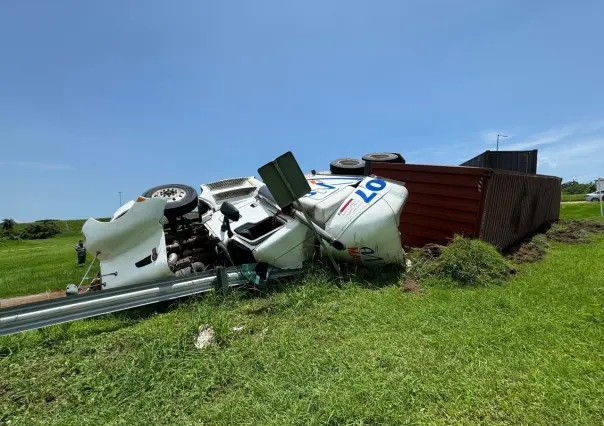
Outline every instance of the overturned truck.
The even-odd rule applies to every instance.
[[[161,185],[147,190],[139,197],[121,206],[107,223],[90,218],[82,227],[88,248],[100,262],[100,270],[96,281],[98,289],[108,289],[174,277],[180,278],[217,268],[255,264],[256,280],[264,280],[272,269],[288,270],[299,269],[317,253],[330,259],[367,265],[402,264],[405,260],[399,229],[400,217],[409,193],[403,183],[374,176],[316,174],[303,174],[291,153],[287,153],[258,170],[264,181],[252,176],[226,179],[201,185],[199,194],[193,187],[180,184]]]

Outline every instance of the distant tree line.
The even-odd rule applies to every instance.
[[[14,219],[10,218],[6,218],[2,220],[2,225],[0,231],[0,238],[15,240],[22,239],[30,240],[39,239],[46,239],[61,233],[61,229],[56,221],[44,221],[31,223],[17,227]]]
[[[580,183],[576,181],[569,181],[571,182],[562,183],[561,188],[562,186],[562,192],[568,194],[586,194],[591,193],[596,191],[596,185],[595,181],[588,183]]]

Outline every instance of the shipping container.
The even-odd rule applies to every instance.
[[[499,250],[504,250],[519,242],[546,224],[551,223],[559,219],[561,198],[561,187],[562,179],[557,177],[541,175],[536,175],[498,170],[494,170],[489,180],[489,188],[487,193],[481,227],[480,238],[485,241],[494,244]]]
[[[461,166],[472,167],[478,167],[527,173],[537,174],[537,162],[538,150],[524,151],[487,151],[461,164]]]
[[[403,182],[410,193],[402,213],[399,227],[403,244],[409,246],[422,246],[429,243],[447,244],[454,234],[462,234],[469,237],[479,237],[489,171],[481,168],[383,163],[371,162],[370,167],[371,174]]]
[[[506,250],[545,224],[557,220],[560,212],[561,178],[476,167],[445,166],[381,163],[371,162],[367,169],[371,174],[403,182],[409,191],[409,197],[401,215],[400,224],[401,239],[405,246],[419,247],[429,243],[447,244],[456,233],[471,238],[479,238],[494,245],[500,250]]]

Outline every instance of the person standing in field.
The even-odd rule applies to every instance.
[[[78,244],[75,246],[75,250],[77,254],[77,265],[78,267],[83,266],[85,265],[86,259],[86,248],[84,245],[83,240],[79,240]]]

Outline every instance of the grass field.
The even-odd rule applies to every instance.
[[[520,265],[514,278],[505,285],[474,288],[451,288],[436,282],[422,286],[421,295],[401,292],[400,276],[384,273],[370,283],[353,275],[342,290],[328,282],[321,272],[311,273],[301,282],[284,286],[271,294],[251,298],[239,292],[225,299],[212,296],[170,305],[155,306],[0,338],[0,422],[19,424],[146,424],[150,423],[291,425],[298,424],[439,424],[550,424],[578,425],[601,424],[604,416],[604,269],[596,267],[604,261],[604,238],[600,237],[590,244],[565,246],[554,243],[542,263]],[[199,351],[193,345],[199,325],[209,323],[216,329],[218,346]],[[596,217],[592,212],[578,208],[562,211],[565,217]],[[64,266],[56,270],[75,268],[69,265],[73,241],[65,238]],[[0,263],[4,280],[16,271],[7,274]]]
[[[64,235],[44,240],[0,241],[0,297],[5,297],[49,291],[65,288],[68,283],[79,283],[86,269],[76,267],[76,254],[74,247],[81,236],[77,235]],[[90,255],[87,260],[92,260]]]
[[[567,204],[562,204],[560,214],[562,219],[587,219],[600,220],[604,219],[600,215],[600,202],[585,202],[587,203]]]
[[[581,201],[585,201],[585,195],[587,194],[570,194],[562,193],[561,200],[562,202]]]

